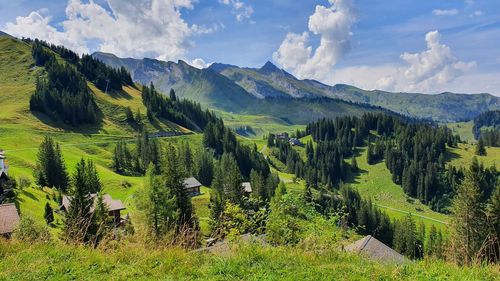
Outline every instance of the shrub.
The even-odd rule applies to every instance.
[[[20,176],[18,179],[18,184],[20,189],[26,188],[31,186],[32,184],[32,182],[30,178],[24,176]]]
[[[51,240],[51,236],[48,227],[39,224],[32,218],[27,216],[23,216],[20,221],[18,226],[14,232],[14,237],[19,240],[32,243],[35,242],[48,242]]]

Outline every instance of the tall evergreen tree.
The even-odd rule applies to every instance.
[[[165,150],[163,168],[161,176],[162,183],[165,188],[170,190],[170,193],[175,196],[178,216],[178,220],[177,225],[179,228],[184,227],[194,227],[196,223],[194,216],[191,200],[185,190],[184,181],[186,177],[185,170],[182,166],[179,160],[178,155],[174,147],[170,145],[168,145]]]
[[[480,188],[471,171],[468,171],[464,180],[458,188],[457,192],[453,200],[453,204],[452,208],[453,212],[451,228],[451,234],[450,241],[452,242],[453,254],[452,258],[457,262],[461,264],[470,264],[481,256],[480,249],[484,242],[485,237],[486,221],[483,204],[481,202],[481,193]]]
[[[54,217],[53,210],[49,203],[47,202],[45,206],[44,213],[44,218],[47,224],[51,224],[54,220]]]
[[[93,165],[88,166],[84,159],[81,159],[77,164],[72,177],[72,188],[69,193],[70,197],[70,204],[68,210],[66,210],[65,225],[63,231],[63,238],[66,240],[81,243],[93,243],[94,245],[98,243],[98,238],[102,237],[103,228],[99,226],[93,211],[93,209],[102,209],[103,207],[94,204],[94,199],[91,195],[91,192],[99,192],[100,185],[99,187],[96,182],[100,182],[97,174],[94,175],[95,169]]]
[[[161,182],[159,176],[155,175],[155,168],[153,164],[150,164],[147,170],[145,180],[144,189],[140,192],[136,202],[138,209],[144,213],[146,218],[146,222],[151,233],[155,239],[159,239],[169,232],[175,230],[178,219],[178,213],[175,195],[172,192],[172,190],[164,187]]]
[[[479,156],[486,156],[487,153],[486,150],[484,143],[484,141],[482,137],[480,137],[477,144],[476,145],[475,154]]]
[[[46,136],[40,145],[37,156],[37,165],[35,177],[39,185],[44,186],[55,187],[62,190],[67,190],[69,183],[69,179],[64,160],[59,146],[50,136]]]

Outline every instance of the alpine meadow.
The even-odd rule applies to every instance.
[[[170,0],[104,1],[73,0],[0,2],[0,194],[0,280],[500,280],[500,83],[498,7],[486,0],[445,2],[344,0],[298,1],[225,0],[221,1]]]

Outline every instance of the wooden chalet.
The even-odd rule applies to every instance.
[[[10,238],[13,232],[19,223],[20,219],[17,209],[14,203],[10,203],[8,204],[4,204],[0,205],[0,236],[7,237],[5,238]]]
[[[196,196],[201,194],[200,188],[202,185],[197,179],[193,177],[189,177],[184,180],[184,189],[186,193],[190,196]]]
[[[109,194],[104,194],[103,197],[103,202],[105,205],[108,211],[109,216],[110,216],[114,218],[114,224],[118,226],[119,224],[120,226],[122,222],[121,215],[121,211],[126,209],[124,205],[121,200],[116,200],[112,198]],[[64,211],[68,210],[71,204],[71,197],[69,196],[63,196],[61,209],[66,210]],[[96,202],[98,197],[97,194],[90,194],[90,196],[93,200],[95,205]],[[93,208],[92,207],[91,212],[93,212]]]

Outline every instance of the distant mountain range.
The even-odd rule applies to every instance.
[[[500,98],[489,94],[466,94],[444,93],[433,95],[414,93],[396,93],[376,90],[368,91],[353,86],[341,84],[330,86],[314,80],[300,80],[284,70],[268,62],[260,68],[244,68],[232,65],[216,63],[205,69],[199,69],[191,66],[184,61],[168,62],[145,58],[146,59],[120,58],[112,54],[96,52],[92,55],[112,67],[124,66],[130,71],[135,81],[144,84],[154,83],[157,88],[167,94],[172,87],[182,97],[188,98],[198,101],[204,105],[230,112],[257,113],[277,114],[274,107],[292,103],[296,106],[310,107],[307,111],[300,114],[319,114],[315,117],[329,116],[331,112],[338,113],[340,100],[347,101],[346,106],[354,106],[362,104],[385,108],[398,113],[415,117],[431,119],[438,121],[455,121],[471,119],[484,111],[500,109]],[[292,116],[295,122],[303,122],[312,119],[306,116]],[[265,113],[255,107],[266,108],[271,111]],[[281,103],[281,105],[269,105],[268,103]],[[311,100],[315,105],[311,108]]]

